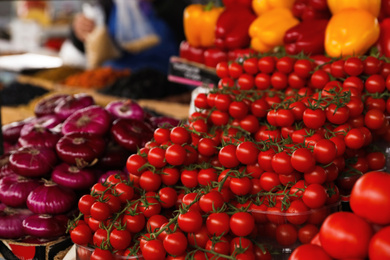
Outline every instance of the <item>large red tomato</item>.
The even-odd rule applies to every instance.
[[[368,222],[355,214],[350,212],[337,212],[327,217],[321,226],[319,234],[320,236],[320,241],[323,248],[330,256],[337,259],[356,258],[366,258],[368,255],[368,248],[369,242],[373,234],[372,228]]]
[[[376,233],[372,238],[369,245],[369,259],[371,260],[390,259],[390,226],[387,226]]]
[[[354,213],[368,220],[369,221],[377,224],[386,225],[390,224],[390,188],[390,174],[385,172],[374,171],[365,174],[357,180],[352,190],[350,200],[350,206]]]
[[[305,260],[309,259],[326,260],[331,260],[331,257],[327,255],[327,254],[320,246],[316,245],[308,244],[304,244],[306,245],[302,245],[295,249],[289,258],[289,260]]]

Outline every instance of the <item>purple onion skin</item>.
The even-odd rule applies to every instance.
[[[66,163],[61,163],[54,168],[51,176],[53,181],[59,185],[63,187],[69,188],[75,190],[81,190],[90,188],[96,181],[98,173],[94,169],[88,168],[80,169],[73,165],[70,165]]]
[[[154,128],[170,126],[174,127],[179,125],[180,124],[180,120],[175,119],[170,117],[162,116],[158,117],[153,117],[149,118],[149,120]]]
[[[57,157],[54,150],[46,147],[33,147],[23,147],[19,149],[15,152],[9,157],[9,162],[12,170],[18,174],[22,176],[29,177],[41,177],[49,173],[57,161]]]
[[[106,146],[106,142],[101,136],[88,133],[72,133],[62,137],[56,144],[56,150],[59,157],[65,162],[69,164],[79,164],[78,160],[83,162],[90,163],[101,156],[104,152]]]
[[[62,134],[67,135],[65,134],[78,133],[88,133],[95,134],[103,136],[109,129],[111,125],[111,116],[105,109],[101,107],[96,105],[97,106],[90,106],[79,110],[74,113],[65,120],[62,126]]]
[[[137,149],[143,147],[146,143],[146,142],[150,141],[153,136],[153,129],[147,124],[142,121],[130,119],[118,119],[114,121],[114,122],[111,128],[111,134],[114,140],[120,145],[129,151],[133,153],[137,152]]]
[[[103,154],[98,161],[98,162],[95,166],[100,168],[103,169],[120,169],[125,165],[128,158],[131,154],[131,152],[130,152],[118,144],[114,141],[109,141]]]
[[[65,235],[66,229],[66,224],[64,220],[68,218],[63,215],[56,215],[56,216],[37,214],[33,214],[24,219],[22,223],[22,227],[24,232],[28,235],[40,238],[50,238],[59,237]]]
[[[63,122],[56,117],[57,116],[52,115],[49,115],[34,119],[29,123],[25,124],[21,130],[20,135],[20,136],[24,136],[28,134],[35,128],[41,128],[52,129],[59,125],[59,124]]]
[[[44,98],[42,99],[35,105],[34,112],[37,117],[40,117],[48,115],[55,115],[54,109],[59,103],[67,97],[70,95],[66,94],[56,94]]]
[[[66,97],[59,102],[54,109],[54,113],[59,119],[64,120],[74,113],[79,110],[96,104],[92,96],[89,95],[84,93],[79,93],[81,94],[70,95]]]
[[[27,124],[31,122],[36,118],[33,117],[31,117],[24,120],[10,123],[10,124],[3,125],[2,128],[3,141],[12,144],[16,142],[20,136],[22,128]]]
[[[19,207],[25,207],[27,198],[30,192],[42,184],[38,180],[32,179],[21,178],[18,174],[13,174],[4,177],[0,181],[0,201],[6,205],[10,207],[18,208]]]
[[[7,209],[5,207],[4,211],[0,211],[0,238],[10,239],[14,239],[23,237],[25,234],[22,224],[23,220],[33,213],[32,212],[26,209],[15,209],[13,210],[14,212],[7,213]]]
[[[136,102],[133,100],[127,99],[129,100],[117,100],[113,101],[106,105],[105,109],[111,114],[112,114],[115,119],[118,118],[128,119],[143,120],[144,118],[144,111],[140,105]]]
[[[32,128],[29,133],[19,137],[18,142],[18,143],[21,147],[30,146],[42,146],[50,148],[55,148],[56,143],[57,143],[61,136],[60,134],[53,133],[53,132],[45,128]]]
[[[43,184],[34,189],[27,197],[27,207],[33,212],[37,214],[62,214],[72,209],[75,205],[76,200],[77,200],[75,192],[73,190],[62,187],[56,184],[52,183],[53,184]]]

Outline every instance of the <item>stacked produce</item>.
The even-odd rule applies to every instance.
[[[299,246],[291,255],[290,260],[317,259],[325,260],[336,259],[366,259],[375,260],[390,259],[390,254],[389,250],[390,244],[390,212],[387,206],[390,195],[388,187],[390,184],[390,174],[386,172],[373,171],[368,173],[360,178],[356,183],[352,190],[351,197],[351,207],[353,212],[341,212],[333,214],[325,220],[319,232],[310,244]]]
[[[233,61],[238,57],[255,53],[279,52],[283,48],[287,54],[294,55],[301,53],[309,56],[326,54],[332,57],[346,57],[354,55],[366,55],[374,46],[383,56],[390,57],[389,41],[390,5],[388,1],[311,0],[223,0],[221,6],[211,6],[191,5],[186,10],[184,16],[184,28],[187,40],[180,45],[180,56],[190,61],[200,63],[213,68],[220,61]]]
[[[17,239],[23,239],[27,236],[44,239],[54,239],[66,234],[67,221],[77,210],[77,202],[81,195],[87,193],[92,185],[112,174],[123,173],[123,168],[128,156],[134,153],[152,137],[154,129],[162,122],[160,118],[152,117],[135,102],[131,100],[114,101],[103,107],[96,104],[92,96],[86,94],[66,95],[57,94],[44,98],[35,107],[35,116],[22,121],[2,126],[5,153],[2,157],[0,173],[0,204],[2,209],[0,234],[0,238]],[[173,118],[170,122],[174,123]]]
[[[385,156],[374,144],[376,140],[389,140],[388,104],[389,64],[373,56],[352,57],[344,59],[311,60],[301,55],[295,56],[264,54],[228,63],[223,61],[216,66],[217,75],[221,78],[217,87],[208,93],[199,93],[194,102],[197,111],[190,116],[188,124],[171,128],[158,128],[149,142],[135,154],[129,157],[126,164],[129,178],[119,176],[93,187],[90,193],[79,200],[80,214],[70,226],[70,234],[76,244],[96,248],[93,252],[83,247],[78,248],[78,252],[94,259],[112,259],[116,256],[142,255],[143,259],[179,259],[192,256],[196,259],[204,259],[212,257],[260,259],[271,257],[270,252],[294,249],[299,243],[309,243],[318,232],[323,221],[333,212],[339,210],[341,196],[348,197],[355,181],[367,171],[384,169],[386,162]],[[117,185],[126,186],[127,191],[118,194]],[[114,195],[113,202],[104,200],[108,194]],[[123,236],[119,246],[117,240],[119,230]],[[122,195],[128,198],[119,202]]]

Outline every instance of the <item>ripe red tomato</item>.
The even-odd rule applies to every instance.
[[[252,75],[244,73],[238,77],[237,84],[238,88],[242,90],[248,90],[252,89],[255,85],[255,79]]]
[[[357,76],[363,73],[364,67],[362,60],[357,57],[351,57],[347,59],[344,64],[344,70],[348,75],[353,76]]]
[[[239,165],[241,163],[240,162],[237,157],[236,154],[237,147],[235,145],[231,144],[229,145],[227,145],[220,149],[218,156],[218,158],[220,162],[224,167],[229,168],[233,168]]]
[[[259,150],[257,146],[254,142],[248,141],[246,141],[239,144],[236,149],[236,156],[239,161],[243,164],[244,164],[248,165],[256,163],[258,158]]]
[[[373,233],[372,227],[365,220],[351,212],[337,212],[327,217],[321,226],[319,234],[321,243],[323,248],[331,257],[339,259],[354,258],[360,258],[365,259],[368,255],[368,245]]]
[[[77,226],[73,228],[70,232],[70,236],[73,243],[80,245],[86,245],[92,242],[92,232],[89,226],[85,224],[78,224]]]
[[[299,59],[295,62],[294,67],[294,71],[298,76],[302,78],[308,78],[313,69],[313,65],[311,61],[307,59]]]
[[[145,243],[141,250],[142,252],[143,257],[145,260],[160,259],[165,259],[166,253],[165,249],[163,245],[163,241],[162,241],[158,239],[153,239],[155,240],[150,240]]]
[[[311,224],[307,224],[299,228],[298,232],[298,236],[299,240],[302,244],[309,244],[318,233],[319,232],[319,228],[315,225]]]
[[[91,195],[87,194],[81,197],[78,202],[78,207],[81,213],[82,213],[85,215],[90,215],[90,210],[92,205],[96,200],[96,198]]]
[[[382,110],[375,109],[371,109],[369,110],[368,110],[364,118],[364,122],[367,127],[368,128],[372,130],[376,130],[381,128],[384,124],[386,119],[384,112],[380,111]]]
[[[201,196],[201,197],[199,200],[199,205],[202,211],[206,213],[211,212],[214,210],[217,210],[221,208],[224,204],[223,196],[222,195],[220,192],[213,190],[209,192]]]
[[[160,188],[162,181],[160,175],[161,177],[161,175],[148,170],[144,172],[143,172],[140,177],[139,184],[141,188],[147,191],[156,191]]]
[[[322,139],[318,141],[317,141],[315,145],[314,146],[313,153],[316,161],[323,164],[328,164],[332,162],[336,157],[337,153],[337,149],[335,143],[328,139]]]
[[[250,58],[248,58],[244,60],[243,65],[243,67],[246,73],[251,74],[253,75],[258,73],[258,58],[254,57]]]
[[[306,205],[301,199],[297,199],[297,200],[292,201],[289,207],[286,212],[286,217],[289,222],[296,225],[300,225],[306,222],[309,216],[309,209]]]
[[[369,259],[371,260],[375,260],[390,259],[390,239],[389,241],[390,233],[390,226],[387,226],[378,231],[371,239],[370,243],[369,244]]]
[[[268,74],[272,74],[270,73],[274,72],[276,64],[274,57],[270,56],[266,56],[264,57],[263,57],[258,60],[258,64],[257,64],[259,71]]]
[[[106,203],[98,201],[97,201],[93,203],[90,210],[91,216],[93,218],[100,221],[103,221],[109,218],[111,214],[111,210],[110,206]]]
[[[332,260],[332,258],[319,246],[318,245],[306,244],[307,245],[302,245],[295,249],[289,258],[289,260],[304,260],[308,259],[325,260]]]
[[[315,183],[308,185],[304,192],[303,193],[302,199],[303,201],[309,208],[316,209],[320,208],[324,206],[327,199],[327,194],[325,188],[319,184]]]
[[[126,230],[122,230],[115,228],[110,232],[110,233],[109,237],[111,246],[115,249],[118,250],[123,250],[127,248],[130,245],[131,241],[131,236],[130,232],[125,229]]]
[[[229,226],[230,224],[230,229],[234,235],[239,236],[246,236],[250,234],[253,230],[255,227],[255,222],[254,218],[251,213],[245,212],[236,212],[230,217]]]
[[[236,62],[233,62],[228,65],[228,71],[231,78],[236,79],[241,75],[243,74],[243,68],[240,64]]]
[[[209,234],[216,236],[220,236],[223,234],[228,234],[230,230],[230,227],[229,222],[230,218],[228,214],[224,212],[220,212],[222,213],[211,213],[207,218],[206,223],[207,229]]]
[[[304,111],[303,116],[303,121],[306,127],[310,128],[311,129],[317,129],[323,126],[326,120],[326,116],[325,112],[321,109],[320,108],[316,109],[312,109],[308,108]]]
[[[95,249],[92,254],[90,259],[93,260],[114,260],[114,257],[112,253],[108,250],[107,249],[95,248]]]
[[[374,223],[382,225],[386,225],[390,224],[390,208],[383,205],[389,205],[390,191],[389,187],[390,181],[390,174],[383,172],[374,171],[365,174],[357,180],[351,192],[350,205],[354,213]]]
[[[329,77],[328,73],[321,69],[314,71],[310,79],[311,84],[314,88],[319,89],[323,89],[326,84],[330,81],[330,77]]]
[[[383,93],[386,88],[386,85],[385,80],[381,75],[375,74],[376,75],[372,75],[367,78],[364,85],[365,86],[365,90],[369,93]]]
[[[182,214],[179,214],[178,221],[179,228],[183,231],[189,233],[195,233],[199,231],[202,227],[203,223],[203,219],[201,214],[199,211],[195,210],[191,210],[187,212]]]
[[[271,76],[265,73],[258,73],[255,78],[254,81],[254,83],[257,89],[261,90],[265,90],[269,88],[271,85]]]
[[[271,162],[272,168],[276,173],[281,174],[287,175],[291,174],[294,170],[294,169],[291,163],[291,157],[286,151],[282,151],[282,152],[277,153],[272,157],[272,161]]]
[[[184,254],[187,248],[188,242],[187,238],[183,233],[179,231],[175,231],[175,232],[169,234],[164,238],[163,243],[164,248],[166,252],[172,255],[180,256],[180,255]]]
[[[293,153],[291,157],[291,164],[294,169],[301,172],[307,172],[313,170],[316,162],[313,154],[309,149],[305,148],[297,148]]]
[[[288,223],[286,224],[282,224],[277,227],[276,232],[276,241],[277,241],[279,245],[285,246],[287,247],[292,245],[297,241],[298,237],[298,233],[296,227],[293,225]]]
[[[285,56],[281,58],[276,62],[276,66],[277,70],[283,73],[288,74],[292,72],[294,68],[295,59],[291,57],[287,56]]]
[[[216,66],[216,73],[219,78],[224,78],[229,76],[228,65],[229,64],[225,61],[221,61],[223,62],[219,62]]]

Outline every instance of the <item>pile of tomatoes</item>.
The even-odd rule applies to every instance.
[[[290,260],[316,259],[320,260],[343,259],[361,259],[380,260],[390,258],[390,209],[387,207],[390,194],[388,187],[390,184],[390,174],[386,172],[373,171],[366,174],[357,181],[352,190],[350,203],[353,212],[340,212],[330,215],[324,222],[319,232],[310,244],[299,246],[291,255]]]
[[[381,139],[390,140],[390,127],[386,116],[390,111],[390,103],[387,98],[390,87],[390,65],[375,57],[348,58],[343,60],[314,61],[297,56],[264,56],[228,63],[221,62],[216,68],[221,83],[207,93],[200,93],[194,100],[196,111],[191,115],[187,124],[156,129],[152,140],[128,158],[126,166],[129,178],[114,175],[93,187],[90,194],[81,198],[79,204],[80,214],[70,226],[71,239],[77,244],[95,247],[90,259],[113,259],[114,255],[127,256],[132,255],[141,256],[145,259],[209,259],[213,257],[229,259],[271,259],[271,252],[309,243],[317,235],[324,220],[339,208],[340,196],[349,196],[354,184],[365,172],[384,169],[387,157],[374,144]]]

